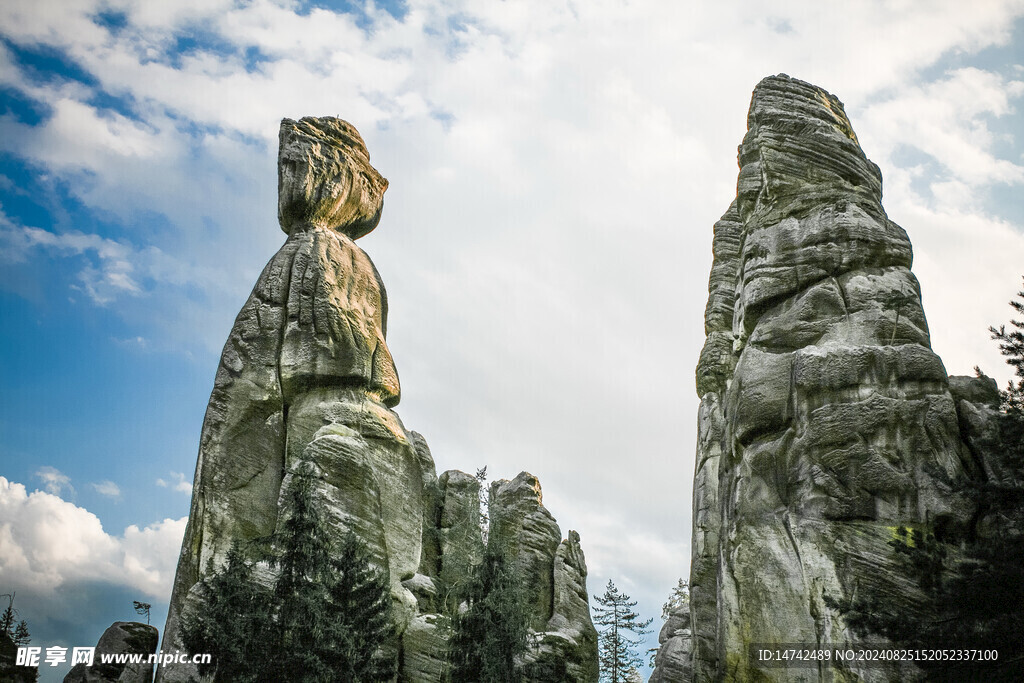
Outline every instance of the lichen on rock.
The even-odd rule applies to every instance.
[[[881,206],[881,172],[863,153],[839,99],[816,86],[783,75],[766,78],[755,88],[748,115],[748,130],[740,146],[737,197],[715,227],[706,321],[707,339],[697,367],[697,389],[701,399],[694,491],[691,590],[694,680],[825,680],[834,675],[875,681],[901,675],[900,667],[786,671],[758,667],[749,660],[747,648],[755,643],[798,643],[854,646],[860,641],[826,600],[868,590],[899,605],[913,602],[915,587],[895,564],[889,543],[894,525],[965,525],[973,511],[958,489],[980,466],[962,437],[950,384],[940,359],[932,352],[907,233],[888,218]]]

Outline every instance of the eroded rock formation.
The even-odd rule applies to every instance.
[[[655,666],[647,683],[676,683],[690,681],[692,677],[692,637],[690,607],[689,601],[676,607],[671,613],[659,632],[659,645],[654,662]]]
[[[557,523],[544,506],[539,481],[531,474],[523,472],[511,481],[500,480],[492,484],[490,494],[490,532],[492,540],[514,557],[518,572],[525,578],[528,610],[532,617],[530,626],[539,647],[528,655],[524,683],[541,683],[545,681],[598,681],[597,634],[591,620],[586,582],[587,570],[578,533],[569,530],[568,539],[562,539]]]
[[[441,615],[451,604],[451,590],[480,557],[479,484],[469,475],[453,471],[438,476],[424,437],[406,429],[393,409],[400,397],[398,374],[386,343],[387,297],[384,285],[370,258],[353,242],[378,225],[387,182],[370,164],[365,145],[355,128],[338,118],[282,120],[279,159],[279,223],[289,238],[266,266],[236,320],[223,352],[203,427],[191,508],[170,605],[164,651],[181,650],[181,616],[201,608],[197,584],[209,566],[221,566],[234,540],[257,561],[267,544],[245,542],[270,539],[283,521],[278,515],[300,465],[311,464],[316,476],[314,496],[332,536],[354,529],[389,579],[399,649],[400,681],[440,681],[443,672],[446,644]],[[557,641],[564,659],[596,660],[596,645],[586,600],[586,568],[575,531],[564,542],[552,516],[541,506],[536,479],[526,473],[499,487],[492,509],[502,521],[500,532],[538,588],[531,605],[534,630]],[[160,681],[184,681],[198,677],[190,666],[172,665],[159,670]],[[567,680],[596,681],[596,671],[578,667],[584,674]],[[535,500],[527,500],[519,493],[527,488]]]
[[[154,664],[148,661],[148,656],[156,653],[159,639],[158,630],[153,626],[136,622],[115,622],[104,631],[96,646],[92,666],[84,663],[75,664],[64,679],[64,683],[149,683],[153,679]],[[102,662],[102,655],[143,655],[144,661],[135,663],[125,662]]]
[[[967,524],[973,511],[956,491],[979,465],[961,436],[957,410],[942,361],[931,351],[918,283],[911,272],[911,248],[907,235],[881,208],[881,172],[863,153],[840,101],[818,87],[781,75],[764,79],[753,92],[746,135],[740,147],[737,198],[714,227],[713,258],[705,323],[707,339],[696,371],[701,400],[694,493],[691,592],[694,645],[693,680],[888,680],[897,670],[849,668],[782,670],[756,667],[747,657],[750,644],[797,643],[855,646],[859,641],[825,599],[867,590],[909,608],[916,587],[895,565],[889,542],[897,525],[956,528]]]

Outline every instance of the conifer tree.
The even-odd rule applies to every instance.
[[[285,519],[278,533],[279,552],[274,562],[279,572],[274,588],[274,601],[277,606],[275,629],[276,650],[281,654],[273,661],[282,680],[324,680],[329,672],[320,656],[319,646],[330,619],[325,589],[332,577],[331,548],[318,511],[314,503],[312,487],[313,468],[306,464],[293,474]]]
[[[334,563],[335,578],[331,584],[328,596],[330,611],[336,617],[329,624],[321,657],[334,673],[334,680],[344,683],[357,683],[388,680],[395,674],[395,661],[380,646],[393,639],[393,628],[390,618],[391,602],[388,586],[381,573],[369,565],[367,549],[353,532],[348,532],[341,541],[337,559]]]
[[[667,621],[673,612],[688,608],[690,601],[690,594],[688,581],[682,578],[679,578],[676,586],[673,588],[668,600],[663,604],[662,613],[662,619]]]
[[[265,588],[254,579],[252,563],[246,562],[238,545],[233,546],[222,569],[209,569],[200,589],[207,606],[184,619],[182,633],[188,651],[213,653],[215,661],[199,670],[204,676],[213,673],[214,680],[253,683],[292,681],[299,683],[329,681],[375,683],[393,678],[395,666],[394,658],[383,654],[395,636],[390,617],[390,596],[386,579],[372,567],[365,547],[350,531],[339,541],[337,556],[313,497],[313,469],[307,463],[294,472],[281,527],[276,537],[276,551],[265,559],[279,570],[272,588]]]
[[[18,611],[13,607],[14,601],[14,594],[5,594],[1,597],[7,597],[9,601],[7,606],[0,615],[0,681],[9,681],[13,683],[30,683],[38,679],[38,666],[20,666],[16,664],[18,648],[26,646],[31,640],[27,624],[24,619],[18,620]]]
[[[208,563],[207,574],[200,587],[200,595],[205,604],[202,610],[186,613],[183,618],[182,631],[183,644],[191,653],[212,653],[213,662],[198,665],[199,673],[205,676],[214,674],[214,681],[237,681],[241,683],[252,683],[264,680],[265,659],[271,650],[271,591],[254,581],[250,564],[244,560],[240,544],[236,541],[229,550],[225,564],[220,570],[214,571],[212,560]]]
[[[523,677],[520,659],[530,646],[529,618],[525,606],[524,590],[513,566],[491,536],[483,558],[460,594],[460,602],[465,604],[464,611],[457,611],[452,618],[452,629],[449,644],[449,658],[452,683],[518,683]]]
[[[599,659],[601,680],[610,683],[626,683],[643,661],[635,648],[643,642],[642,636],[650,633],[648,628],[654,619],[640,620],[640,615],[632,610],[638,603],[632,600],[629,595],[622,593],[610,579],[603,596],[593,596],[597,603],[594,609],[594,621],[599,633]]]

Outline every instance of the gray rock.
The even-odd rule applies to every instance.
[[[747,660],[747,647],[754,643],[820,643],[855,646],[859,641],[825,599],[868,590],[910,609],[917,589],[896,564],[888,544],[895,526],[940,523],[963,527],[974,513],[958,489],[979,467],[961,435],[957,407],[941,360],[931,351],[918,283],[910,271],[911,249],[907,235],[881,208],[881,173],[864,155],[839,100],[819,88],[783,75],[764,79],[755,89],[748,116],[748,131],[739,149],[738,197],[716,226],[705,324],[707,339],[697,367],[697,389],[701,398],[694,492],[691,592],[692,673],[685,673],[682,641],[669,648],[681,664],[656,680],[810,680],[826,680],[813,670],[787,671],[761,669]],[[913,675],[913,671],[889,668],[834,670],[830,675],[876,680]],[[973,385],[962,390],[973,399],[986,393]]]
[[[148,661],[148,657],[156,652],[159,639],[158,630],[153,626],[136,622],[116,622],[104,631],[96,646],[93,663],[90,667],[83,663],[76,664],[64,678],[64,683],[148,683],[152,680],[154,664]],[[120,655],[142,654],[145,661],[139,663],[103,663],[100,656],[105,654]]]
[[[597,634],[590,617],[586,584],[587,568],[577,532],[570,531],[568,539],[562,540],[558,525],[544,506],[540,484],[536,477],[526,471],[511,480],[500,480],[492,483],[490,489],[490,542],[496,543],[510,554],[527,589],[526,603],[531,616],[531,629],[536,636],[537,648],[526,656],[527,683],[552,683],[567,681],[592,683],[597,681]]]
[[[407,627],[402,639],[401,667],[398,678],[399,683],[438,683],[444,680],[448,669],[446,658],[447,648],[447,638],[445,630],[438,622],[443,618],[436,614],[422,614],[416,616]]]
[[[963,400],[979,405],[995,408],[999,407],[1001,399],[997,383],[994,378],[982,375],[977,377],[965,376],[952,376],[948,378],[950,391],[954,399],[958,403]]]
[[[311,463],[320,477],[314,492],[332,533],[354,529],[390,578],[399,633],[416,613],[416,598],[401,583],[418,573],[425,525],[425,490],[435,471],[423,438],[412,437],[391,409],[400,398],[398,375],[386,344],[387,297],[384,285],[370,258],[352,240],[376,226],[386,183],[371,167],[361,139],[350,125],[337,119],[305,118],[298,122],[282,121],[280,165],[280,219],[289,238],[268,264],[235,322],[224,349],[203,427],[191,510],[173,590],[166,631],[168,643],[181,650],[179,627],[182,610],[202,608],[192,594],[210,559],[219,566],[232,542],[268,539],[280,525],[279,512],[289,490],[291,475],[303,462]],[[167,666],[158,673],[161,680],[187,680],[196,676],[191,666]]]
[[[690,681],[692,677],[693,637],[692,637],[690,608],[689,603],[685,603],[669,615],[659,634],[659,646],[655,659],[655,667],[647,683],[676,683],[682,681]]]
[[[571,529],[566,539],[561,540],[555,554],[553,570],[553,599],[552,614],[539,640],[538,659],[546,657],[565,663],[565,672],[563,680],[585,682],[597,681],[599,672],[597,662],[597,633],[590,616],[589,597],[586,584],[587,568],[578,533]],[[536,677],[538,681],[553,680]]]
[[[440,553],[439,579],[440,601],[451,612],[457,608],[455,600],[464,582],[482,561],[484,545],[481,524],[480,483],[475,477],[457,470],[448,470],[439,477],[440,500],[436,530]]]
[[[437,589],[435,583],[430,577],[420,574],[416,574],[415,576],[402,582],[403,587],[411,593],[416,598],[418,609],[420,613],[436,613],[440,609],[437,598]]]
[[[553,517],[543,505],[541,488],[538,479],[529,473],[523,472],[512,480],[500,480],[492,483],[490,489],[490,530],[492,541],[505,550],[515,562],[517,570],[527,587],[527,604],[533,617],[531,628],[539,632],[545,630],[548,620],[553,613],[553,568],[561,537],[559,528]]]
[[[165,650],[184,650],[180,632],[181,616],[203,610],[198,583],[210,567],[221,566],[232,543],[239,540],[251,560],[260,560],[274,533],[280,531],[295,472],[308,463],[314,472],[313,496],[331,538],[354,530],[390,582],[400,681],[439,681],[444,674],[447,649],[445,619],[454,609],[457,592],[483,558],[479,481],[454,469],[438,478],[429,447],[421,435],[407,430],[392,408],[400,401],[399,379],[386,342],[387,294],[373,262],[353,241],[377,226],[387,182],[372,168],[363,142],[351,124],[334,118],[282,120],[279,162],[279,220],[288,240],[267,264],[236,320],[223,351],[203,426],[191,508],[168,613]],[[596,636],[587,609],[586,566],[576,533],[560,543],[560,529],[541,503],[538,480],[525,473],[493,490],[491,530],[511,552],[530,587],[531,623],[543,644],[531,656],[562,668],[561,680],[596,681]],[[159,668],[158,681],[199,680],[194,666],[176,664]],[[258,562],[254,576],[268,585],[274,581],[273,567]]]

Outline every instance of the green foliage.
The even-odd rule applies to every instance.
[[[150,615],[151,605],[152,604],[138,601],[133,601],[133,607],[136,613],[141,616],[145,616],[147,620],[147,624],[151,623],[150,622]]]
[[[597,603],[594,609],[594,621],[599,634],[599,659],[601,680],[610,683],[624,683],[636,675],[636,668],[642,665],[642,659],[635,648],[643,642],[643,635],[650,633],[649,627],[654,619],[640,620],[640,615],[632,610],[638,603],[630,599],[629,595],[622,593],[610,579],[603,596],[593,596]]]
[[[1007,332],[1005,325],[989,328],[993,339],[999,342],[1000,351],[1006,358],[1008,364],[1014,367],[1017,378],[1015,383],[1012,379],[1003,395],[1003,407],[1008,414],[1020,417],[1024,416],[1024,321],[1011,319],[1011,331]],[[1024,315],[1024,289],[1016,294],[1021,301],[1011,300],[1009,303],[1016,313]]]
[[[529,616],[525,606],[524,587],[516,575],[515,569],[495,543],[490,543],[484,553],[483,559],[459,593],[460,603],[465,605],[452,616],[448,658],[451,666],[451,680],[455,683],[516,683],[524,678],[520,659],[530,646]]]
[[[203,676],[214,675],[214,681],[236,681],[244,683],[266,680],[263,674],[267,665],[263,660],[269,651],[277,651],[271,640],[272,615],[270,609],[271,592],[253,579],[251,565],[244,560],[240,546],[236,541],[229,550],[225,565],[219,570],[214,570],[212,559],[207,566],[207,577],[201,582],[200,595],[204,603],[204,609],[190,611],[183,616],[182,639],[187,650],[194,653],[211,653],[214,661],[197,667]]]
[[[321,657],[335,674],[334,680],[350,683],[388,680],[395,674],[395,660],[382,649],[381,645],[393,639],[394,632],[390,617],[391,602],[388,586],[381,573],[373,569],[368,562],[368,551],[355,534],[349,533],[343,538],[339,548],[338,559],[333,563],[336,579],[329,584],[328,599],[333,620],[327,626],[327,637],[323,639],[324,648]]]
[[[8,605],[0,615],[0,680],[15,683],[30,683],[38,680],[38,667],[16,666],[17,648],[27,646],[31,639],[26,621],[18,618],[18,611],[13,607],[15,594],[4,594],[8,599]]]
[[[661,616],[663,620],[667,621],[672,613],[680,609],[688,607],[690,600],[690,594],[688,581],[680,577],[677,584],[673,589],[667,601],[663,605]]]
[[[293,475],[285,518],[277,538],[277,551],[265,559],[279,570],[272,588],[263,587],[253,575],[253,564],[244,560],[242,549],[234,544],[223,567],[216,571],[210,565],[200,588],[206,607],[186,615],[181,631],[188,651],[213,653],[213,663],[199,669],[202,675],[214,675],[214,680],[259,683],[284,680],[307,682],[333,681],[366,683],[391,679],[395,671],[395,658],[385,655],[395,636],[390,617],[390,597],[387,582],[370,564],[368,552],[351,531],[342,538],[336,554],[313,499],[313,469],[306,464]]]

